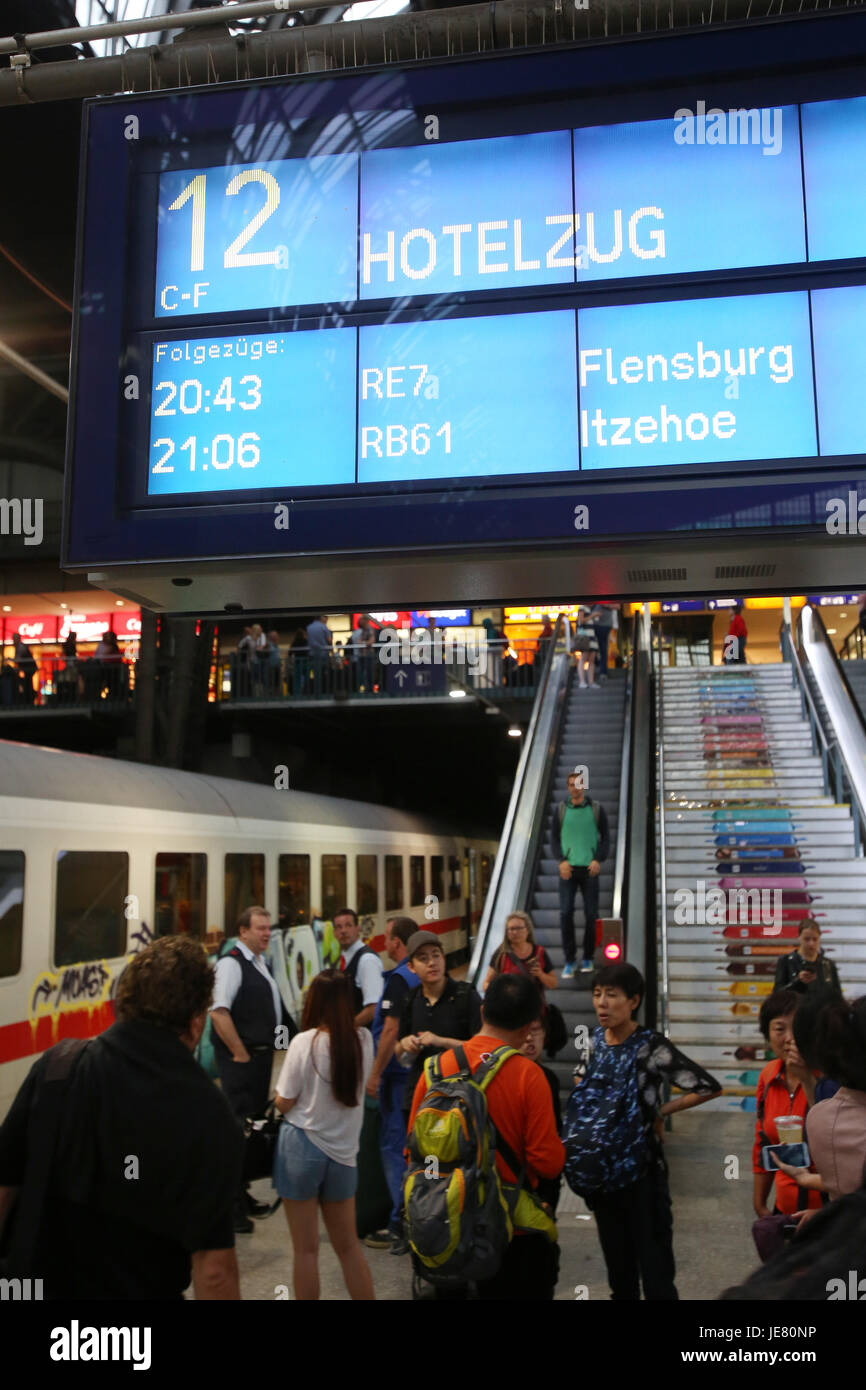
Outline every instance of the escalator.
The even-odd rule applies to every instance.
[[[469,975],[479,988],[490,962],[503,940],[506,916],[514,910],[528,910],[534,921],[536,939],[543,945],[560,977],[564,961],[559,928],[558,867],[547,844],[557,805],[567,799],[567,775],[575,769],[586,769],[588,795],[606,808],[610,832],[610,851],[601,872],[599,915],[633,921],[633,931],[626,931],[625,956],[644,971],[650,935],[645,931],[648,817],[646,811],[651,773],[648,624],[642,616],[634,620],[631,669],[611,671],[598,689],[580,689],[568,650],[568,621],[560,617],[544,670],[515,782]],[[589,990],[590,975],[577,974],[549,994],[563,1014],[570,1039],[577,1024],[596,1025]],[[570,1043],[551,1064],[565,1090],[571,1090],[575,1053]],[[582,898],[578,893],[575,916],[579,958],[583,929]],[[630,899],[635,913],[627,913]]]

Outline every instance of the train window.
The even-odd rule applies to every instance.
[[[22,947],[25,854],[18,851],[0,851],[0,977],[14,976],[20,971]]]
[[[129,857],[126,852],[60,851],[57,856],[54,960],[58,967],[79,962],[122,957],[126,952],[127,922],[124,909],[128,890]]]
[[[425,861],[423,855],[411,855],[409,861],[410,895],[410,907],[424,905],[425,891]]]
[[[202,940],[206,934],[207,884],[207,855],[198,853],[161,852],[156,854],[155,885],[155,936],[187,935]]]
[[[378,855],[357,855],[356,860],[357,909],[359,915],[375,914],[378,910],[378,884],[377,880],[378,864]]]
[[[481,858],[481,894],[482,906],[486,899],[492,874],[493,862],[492,856],[488,854],[482,853]]]
[[[310,923],[311,919],[310,906],[310,856],[300,854],[280,854],[279,859],[279,896],[278,903],[279,925],[282,929]]]
[[[451,855],[448,862],[449,874],[449,897],[452,901],[463,897],[462,885],[462,877],[460,861],[456,855]]]
[[[401,855],[385,855],[385,907],[388,912],[402,910],[404,903],[403,874],[403,860]]]
[[[431,859],[431,894],[435,896],[440,903],[445,900],[445,874],[444,869],[445,865],[444,856],[434,855]]]
[[[224,935],[228,937],[235,934],[239,917],[250,906],[264,904],[265,888],[265,854],[227,853],[224,862]]]
[[[327,920],[332,920],[335,912],[346,903],[347,885],[347,860],[345,855],[323,854],[321,858],[321,881],[322,915]]]

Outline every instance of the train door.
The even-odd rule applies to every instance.
[[[464,851],[463,872],[464,925],[467,943],[472,941],[477,927],[478,917],[477,906],[478,888],[477,855],[476,850],[467,846]]]

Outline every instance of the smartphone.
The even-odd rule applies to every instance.
[[[762,1166],[765,1171],[777,1173],[780,1171],[772,1161],[769,1155],[774,1154],[784,1163],[797,1167],[808,1167],[810,1163],[808,1145],[804,1142],[793,1144],[764,1145],[762,1149]]]

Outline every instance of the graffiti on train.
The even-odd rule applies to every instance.
[[[39,1017],[83,1008],[93,1008],[113,1000],[120,972],[110,961],[103,959],[96,961],[77,963],[52,971],[42,971],[34,981],[30,1001],[30,1017],[33,1022]],[[154,940],[152,931],[145,922],[135,922],[136,930],[131,932],[129,958],[146,948]]]

